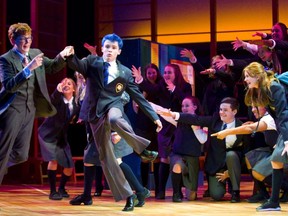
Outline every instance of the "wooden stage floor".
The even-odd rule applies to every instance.
[[[252,185],[251,181],[241,182],[241,203],[229,203],[230,195],[226,193],[225,200],[217,202],[212,201],[208,198],[202,198],[206,185],[199,187],[198,196],[198,200],[194,201],[189,201],[185,200],[181,203],[173,203],[171,200],[172,191],[168,188],[166,200],[161,201],[155,200],[153,192],[151,197],[147,199],[145,206],[140,208],[135,208],[133,212],[125,212],[121,211],[125,204],[125,201],[115,202],[109,190],[104,190],[102,196],[93,198],[93,205],[89,206],[71,206],[68,201],[72,198],[67,198],[60,201],[52,201],[48,199],[49,187],[47,184],[41,185],[29,185],[25,184],[19,185],[4,185],[0,186],[0,216],[40,216],[45,215],[49,216],[58,215],[73,216],[118,215],[135,215],[139,216],[144,215],[151,216],[155,215],[159,216],[180,215],[195,215],[232,216],[269,215],[270,216],[288,215],[288,204],[281,204],[282,210],[281,212],[256,212],[255,208],[259,206],[259,203],[255,204],[246,203],[246,199],[252,194]],[[81,181],[77,184],[71,183],[67,185],[68,193],[73,197],[79,194],[84,190]]]

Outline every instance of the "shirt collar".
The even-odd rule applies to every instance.
[[[68,100],[64,97],[63,96],[63,100],[66,105],[67,103],[72,104],[74,97],[72,96],[70,100]]]
[[[227,128],[231,128],[235,127],[235,122],[236,124],[235,118],[234,121],[233,121],[229,123],[225,123],[227,126]]]
[[[13,47],[14,51],[21,57],[22,60],[26,55],[28,58],[28,53],[25,55],[21,53],[14,47],[14,49]]]

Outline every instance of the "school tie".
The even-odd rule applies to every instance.
[[[227,129],[227,124],[225,122],[222,126],[222,129],[220,130],[224,130]]]
[[[25,68],[29,63],[29,61],[28,56],[24,55],[26,56],[22,59],[22,63]]]
[[[103,66],[104,70],[103,68],[104,80],[104,85],[105,87],[108,83],[108,79],[109,75],[108,67],[111,65],[107,62],[104,62],[104,68]]]

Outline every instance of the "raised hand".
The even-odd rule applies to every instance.
[[[132,75],[135,79],[136,83],[137,82],[143,79],[141,72],[141,67],[140,67],[137,69],[133,64],[131,69],[132,71]]]
[[[266,37],[266,33],[262,32],[257,32],[254,34],[252,34],[253,37],[258,36],[262,38],[265,38]]]
[[[97,56],[98,55],[96,50],[97,46],[93,46],[87,43],[83,43],[85,44],[83,45],[92,55],[96,55]]]
[[[43,62],[43,59],[44,53],[42,53],[38,54],[36,57],[35,56],[32,60],[25,68],[27,68],[31,71],[41,66],[42,66]]]
[[[65,49],[60,52],[60,56],[64,59],[69,56],[72,55],[76,54],[75,53],[74,48],[73,46],[67,46],[64,48]]]
[[[191,51],[193,50],[189,50],[185,48],[186,49],[184,49],[180,51],[180,55],[181,57],[185,57],[189,59],[191,63],[192,61],[193,63],[193,61],[195,58],[195,56],[193,52]]]
[[[217,69],[224,68],[222,67],[229,66],[230,62],[230,59],[227,59],[223,54],[221,55],[222,59],[218,58],[220,59],[215,60],[215,65]]]
[[[242,47],[245,48],[246,44],[247,43],[241,40],[237,37],[236,36],[236,40],[230,43],[233,45],[233,49],[235,52],[238,48]]]

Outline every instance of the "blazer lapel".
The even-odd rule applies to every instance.
[[[14,63],[15,67],[16,65],[17,73],[23,70],[23,68],[20,57],[15,51],[11,50],[11,58]]]

